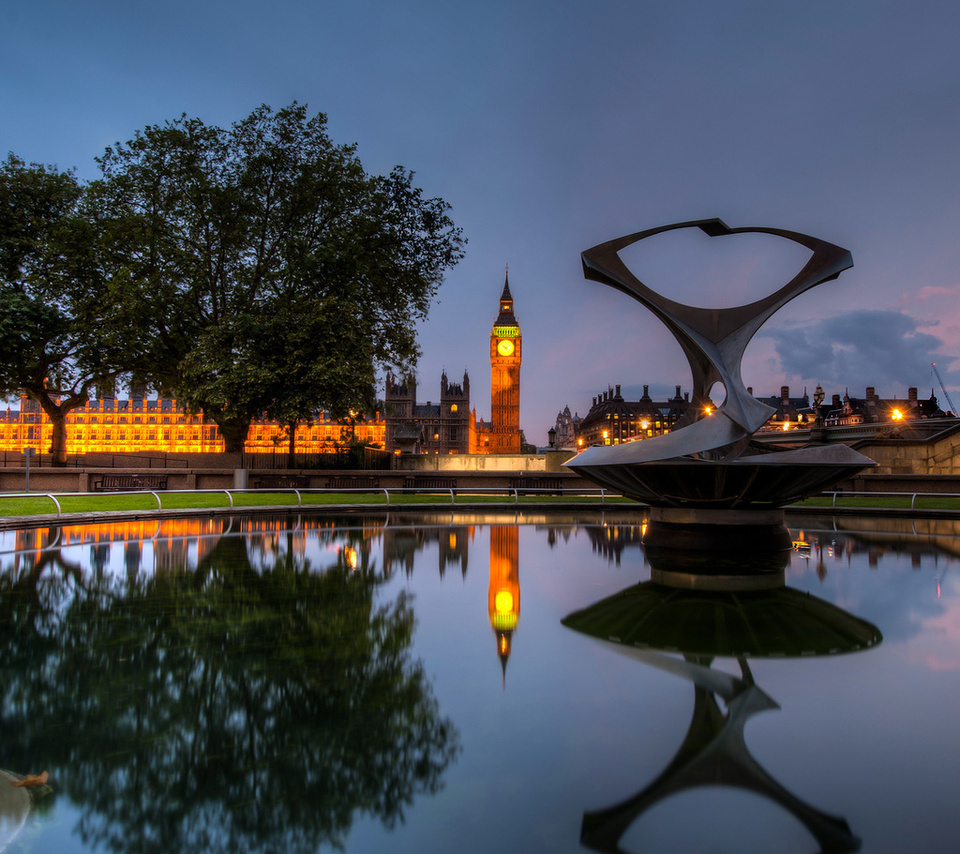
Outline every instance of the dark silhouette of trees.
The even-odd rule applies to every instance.
[[[388,825],[400,819],[417,793],[435,791],[459,748],[454,725],[440,714],[421,665],[409,655],[415,616],[404,592],[385,605],[374,602],[379,579],[370,567],[352,572],[340,564],[321,571],[292,557],[293,548],[274,564],[254,570],[244,538],[223,537],[196,571],[112,574],[70,567],[52,552],[29,568],[0,576],[2,733],[9,767],[44,767],[83,815],[76,830],[86,843],[119,852],[314,851],[322,844],[342,846],[357,813],[373,815]]]

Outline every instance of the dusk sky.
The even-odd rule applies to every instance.
[[[264,103],[279,108],[296,100],[328,115],[330,136],[338,143],[355,142],[366,171],[385,174],[397,163],[411,169],[427,195],[443,197],[469,242],[464,260],[447,276],[421,337],[419,400],[438,402],[441,370],[456,382],[467,369],[478,417],[490,419],[489,343],[506,265],[522,331],[521,422],[528,439],[541,445],[560,408],[586,414],[593,396],[615,384],[635,398],[647,383],[654,398],[692,387],[689,369],[675,340],[639,302],[583,278],[579,253],[613,237],[673,222],[719,217],[732,227],[774,227],[807,233],[851,250],[855,267],[789,303],[766,324],[747,350],[742,377],[758,396],[778,394],[781,386],[862,396],[868,384],[884,397],[905,397],[910,385],[946,404],[929,364],[935,360],[955,401],[960,393],[960,3],[859,0],[753,2],[606,0],[487,0],[483,3],[292,0],[168,0],[164,3],[34,0],[6,6],[0,37],[0,151],[96,177],[95,156],[140,128],[186,114],[226,127]],[[803,250],[771,236],[710,238],[685,230],[646,241],[624,257],[649,286],[682,302],[720,307],[752,301],[787,282],[806,260]]]

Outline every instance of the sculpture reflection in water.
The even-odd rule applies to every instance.
[[[296,549],[291,531],[276,531],[267,547],[255,548],[242,536],[215,537],[194,570],[160,568],[148,573],[113,572],[71,564],[55,546],[21,557],[0,574],[0,728],[5,732],[3,766],[49,770],[56,786],[81,812],[75,831],[89,848],[143,852],[234,850],[315,851],[322,846],[342,847],[356,814],[367,814],[392,827],[418,793],[437,791],[445,769],[459,752],[459,737],[451,721],[442,717],[421,663],[410,656],[415,614],[405,592],[383,603],[377,594],[384,577],[372,566],[346,559],[362,532],[345,534],[334,566],[315,566]],[[64,539],[53,530],[49,543]]]
[[[861,844],[844,819],[819,810],[790,793],[761,767],[746,747],[743,728],[756,713],[780,706],[754,682],[747,658],[783,658],[833,655],[869,649],[882,641],[878,628],[828,603],[783,586],[788,551],[738,557],[729,553],[685,555],[671,550],[647,550],[653,578],[564,618],[563,625],[612,645],[617,652],[690,681],[694,687],[694,708],[688,732],[674,758],[658,777],[633,796],[612,807],[583,814],[581,843],[597,851],[620,852],[621,837],[649,808],[671,796],[696,787],[725,785],[750,791],[776,802],[795,816],[817,840],[823,853],[857,851]],[[711,668],[716,656],[736,659],[740,677]]]

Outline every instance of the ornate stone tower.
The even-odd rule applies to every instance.
[[[492,438],[490,454],[519,454],[521,450],[520,420],[519,416],[520,394],[521,336],[519,325],[513,311],[513,299],[509,286],[507,273],[499,305],[499,314],[493,326],[490,338],[491,378],[491,428]]]

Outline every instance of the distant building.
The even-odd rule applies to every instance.
[[[563,410],[558,413],[554,427],[555,432],[554,449],[575,449],[579,429],[582,420],[578,414],[571,415],[569,406],[565,406]]]
[[[385,396],[385,446],[390,453],[423,454],[465,454],[470,452],[471,436],[476,431],[475,417],[470,408],[470,386],[468,373],[464,372],[462,384],[450,383],[444,371],[441,377],[440,399],[438,403],[417,403],[417,383],[412,378],[400,383],[391,374],[386,377]]]
[[[654,401],[649,395],[649,386],[643,386],[643,396],[637,401],[624,400],[618,385],[594,397],[590,410],[580,423],[576,442],[579,449],[593,445],[611,445],[635,441],[667,433],[677,425],[692,409],[688,394],[681,396],[681,388],[677,386],[674,398],[662,401]]]
[[[465,370],[462,384],[449,383],[445,371],[442,376],[439,404],[417,402],[417,383],[413,378],[401,381],[388,374],[385,390],[386,448],[393,454],[520,454],[522,441],[519,418],[520,400],[520,368],[522,356],[522,335],[513,308],[513,299],[506,276],[497,314],[490,336],[491,390],[491,419],[488,423],[477,418],[475,409],[471,408],[469,377]]]
[[[200,413],[188,413],[172,399],[148,399],[142,396],[126,398],[100,397],[72,410],[66,417],[68,454],[100,453],[215,453],[223,451],[224,444],[217,425]],[[321,411],[312,420],[298,423],[295,433],[295,448],[298,453],[327,453],[356,442],[383,447],[385,424],[379,413],[349,421],[336,421]],[[37,402],[22,394],[18,409],[9,408],[0,414],[0,450],[20,452],[29,446],[39,453],[47,453],[52,443],[52,424]],[[244,448],[249,454],[287,450],[286,425],[264,419],[251,422]]]
[[[644,386],[643,396],[637,401],[624,400],[619,385],[594,398],[589,412],[576,426],[576,446],[578,450],[592,445],[619,444],[663,434],[682,425],[683,419],[702,417],[708,413],[695,413],[687,392],[681,397],[680,386],[676,387],[675,397],[666,401],[653,401],[648,395],[648,386]],[[864,399],[833,393],[831,401],[824,400],[820,408],[825,427],[835,427],[950,417],[940,407],[932,390],[929,400],[919,400],[916,387],[910,387],[907,398],[880,398],[873,387],[867,387]],[[756,397],[758,401],[772,408],[775,412],[759,432],[786,431],[813,427],[817,416],[816,407],[805,389],[801,397],[790,396],[790,386],[781,386],[780,396]],[[571,421],[568,408],[558,416],[556,447],[566,447],[560,440],[562,423],[566,431]]]
[[[852,398],[847,391],[841,400],[839,394],[834,394],[828,411],[824,413],[826,426],[844,426],[905,420],[910,421],[924,419],[948,417],[948,414],[941,409],[932,388],[930,398],[926,400],[919,400],[917,387],[909,387],[907,399],[889,398],[882,398],[877,395],[875,387],[866,387],[864,398]]]

